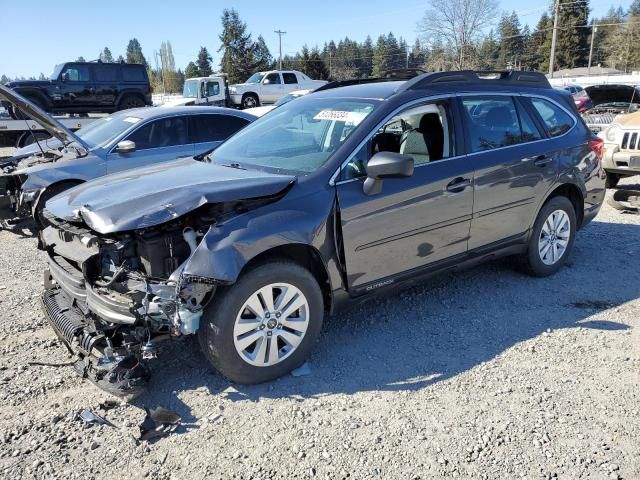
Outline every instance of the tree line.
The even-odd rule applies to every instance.
[[[412,44],[391,32],[379,36],[375,41],[369,36],[362,42],[346,37],[338,41],[330,40],[321,47],[304,45],[298,52],[283,56],[283,68],[299,70],[316,79],[339,79],[376,77],[388,70],[406,67],[434,71],[462,69],[496,70],[513,69],[548,71],[554,15],[554,5],[543,11],[534,29],[522,23],[516,11],[499,14],[497,0],[430,0],[423,19],[418,24],[419,35]],[[202,45],[196,56],[182,69],[176,67],[170,41],[163,42],[150,63],[144,55],[139,41],[135,37],[128,41],[125,54],[115,58],[107,46],[99,53],[98,59],[103,62],[144,63],[155,91],[180,92],[186,78],[208,76],[218,70],[227,74],[230,83],[242,82],[256,71],[273,69],[277,65],[261,34],[254,38],[235,9],[224,9],[221,16],[222,32],[218,37],[221,59],[217,69],[213,65],[212,57],[207,48]],[[612,6],[604,17],[596,18],[590,16],[589,0],[558,0],[558,22],[555,69],[563,69],[587,66],[592,36],[594,45],[592,64],[627,71],[640,69],[640,49],[632,48],[640,39],[640,0],[634,0],[628,10]],[[0,84],[12,80],[2,74]],[[41,73],[39,79],[47,78]]]

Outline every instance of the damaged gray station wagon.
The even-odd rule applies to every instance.
[[[408,81],[372,82],[321,91],[289,102],[240,131],[201,162],[190,159],[115,174],[83,184],[48,201],[45,215],[50,225],[41,232],[41,246],[49,255],[43,306],[57,334],[79,358],[78,365],[85,376],[113,393],[131,396],[139,393],[150,378],[149,359],[154,358],[159,340],[197,334],[205,356],[222,375],[241,384],[273,380],[302,364],[319,335],[325,313],[434,273],[509,254],[531,275],[546,276],[558,271],[570,255],[577,231],[597,214],[605,193],[601,165],[602,141],[594,137],[580,119],[569,94],[551,89],[544,75],[527,72],[500,73],[487,76],[468,71],[425,74]]]

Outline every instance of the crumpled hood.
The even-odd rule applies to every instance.
[[[82,220],[93,230],[103,234],[144,228],[164,223],[183,215],[205,204],[262,197],[277,194],[295,181],[295,176],[272,174],[255,170],[244,170],[196,161],[191,158],[142,168],[134,169],[93,180],[67,191],[47,202],[46,207],[56,217],[72,221]]]

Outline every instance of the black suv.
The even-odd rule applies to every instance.
[[[87,62],[73,62],[56,65],[49,80],[31,81],[13,81],[6,85],[44,110],[51,113],[79,113],[102,112],[109,113],[120,110],[152,105],[150,82],[144,65],[138,64]],[[24,118],[24,114],[10,105],[3,104],[13,118]]]
[[[48,202],[45,214],[51,225],[40,234],[49,260],[43,304],[48,317],[61,338],[82,358],[82,372],[101,386],[119,394],[134,395],[150,376],[145,361],[154,356],[156,339],[197,334],[205,356],[224,376],[241,383],[256,383],[279,377],[302,363],[318,337],[325,314],[378,292],[389,291],[437,272],[508,255],[531,275],[543,277],[557,272],[570,256],[577,231],[591,221],[599,210],[605,191],[601,166],[602,142],[583,125],[570,94],[552,89],[542,73],[516,72],[482,75],[466,71],[423,74],[411,80],[368,83],[324,90],[286,103],[237,133],[202,161],[185,161],[121,173],[88,182]]]

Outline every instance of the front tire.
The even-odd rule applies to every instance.
[[[244,274],[234,285],[217,291],[213,301],[204,312],[198,334],[201,349],[214,368],[227,378],[240,384],[256,384],[272,380],[282,376],[301,365],[307,357],[320,333],[324,312],[322,292],[314,276],[301,266],[289,261],[274,261],[260,265]]]
[[[242,96],[242,107],[243,109],[252,108],[260,106],[260,103],[258,98],[256,94],[251,93],[249,93]]]
[[[533,276],[544,277],[554,274],[564,265],[571,253],[574,244],[577,227],[576,214],[574,207],[570,200],[563,196],[557,196],[548,200],[541,209],[534,224],[526,253],[521,258],[521,265],[524,271]]]
[[[619,182],[620,178],[621,178],[619,174],[612,173],[607,171],[605,171],[606,175],[605,184],[605,188],[609,189],[611,188],[615,188]]]

